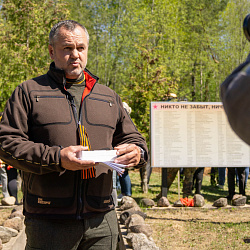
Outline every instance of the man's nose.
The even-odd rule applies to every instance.
[[[78,58],[79,57],[79,53],[77,49],[73,49],[71,55],[72,58]]]

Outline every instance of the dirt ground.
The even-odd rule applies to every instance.
[[[12,209],[13,208],[8,208],[10,209],[0,209],[0,225],[3,225],[4,221],[10,216]]]
[[[201,249],[199,248],[208,249],[250,249],[250,209],[236,208],[230,209],[206,209],[192,210],[188,209],[170,210],[147,210],[147,214],[146,223],[152,227],[154,232],[152,236],[157,246],[162,249]]]

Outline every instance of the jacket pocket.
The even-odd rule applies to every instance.
[[[89,211],[97,211],[102,212],[110,210],[113,206],[113,201],[111,196],[102,197],[94,196],[88,196],[86,197],[87,201],[87,205],[86,206]]]
[[[42,197],[28,193],[27,194],[26,198],[27,200],[27,204],[32,207],[41,208],[58,208],[69,207],[73,204],[74,200],[73,197],[64,198],[48,197]]]
[[[32,110],[33,114],[32,116],[33,120],[33,124],[39,126],[58,124],[68,124],[72,122],[72,115],[70,106],[65,96],[63,95],[58,91],[54,91],[42,92],[41,92],[36,91],[32,92]]]
[[[113,206],[113,200],[111,196],[112,189],[112,185],[113,183],[111,179],[112,179],[112,171],[108,171],[108,174],[102,174],[96,178],[91,179],[87,180],[85,185],[86,189],[85,194],[85,205],[88,210],[93,211],[105,211],[110,210]]]
[[[76,175],[71,171],[67,171],[59,177],[59,173],[52,173],[41,175],[30,174],[30,178],[27,178],[29,182],[27,186],[27,192],[25,198],[29,206],[36,207],[67,207],[72,205],[75,199],[76,195]]]
[[[117,105],[113,97],[109,96],[90,95],[92,96],[85,99],[84,112],[85,110],[85,118],[88,124],[98,126],[102,126],[107,127],[113,129],[115,129],[117,121]]]

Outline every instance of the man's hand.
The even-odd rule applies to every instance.
[[[138,165],[140,161],[140,148],[134,144],[123,144],[113,148],[116,150],[117,150],[117,155],[120,156],[115,159],[115,163],[127,165],[129,167],[133,167]]]
[[[74,171],[78,170],[87,169],[92,167],[95,166],[95,162],[93,161],[89,161],[79,160],[77,157],[77,153],[84,150],[88,150],[88,148],[87,147],[79,146],[70,146],[62,149],[60,154],[61,156],[61,167],[65,169]]]

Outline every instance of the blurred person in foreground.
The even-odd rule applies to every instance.
[[[235,69],[225,80],[220,87],[220,93],[224,108],[230,124],[232,128],[239,137],[248,144],[250,145],[250,53],[246,60]],[[245,18],[243,24],[243,29],[246,37],[250,42],[250,13]]]
[[[224,109],[228,118],[230,124],[232,128],[239,137],[248,144],[250,144],[250,56],[248,56],[245,62],[238,66],[225,80],[221,85],[221,99],[223,103]],[[229,195],[227,196],[228,200],[232,200],[235,193],[235,179],[236,175],[234,167],[228,167],[228,187]],[[245,167],[238,167],[237,170],[239,177],[239,193],[245,196]]]
[[[225,80],[221,85],[220,88],[221,99],[229,122],[232,128],[237,135],[244,141],[249,145],[250,145],[250,83],[250,53],[246,60],[235,69]],[[228,169],[228,179],[229,195],[226,197],[231,201],[235,192],[235,184],[236,170],[233,166]],[[237,170],[239,178],[239,193],[245,196],[245,167],[238,167]],[[250,42],[250,15],[247,15],[243,23],[243,29],[246,36]]]
[[[244,63],[238,66],[225,80],[221,85],[220,90],[221,88],[221,99],[223,103],[224,109],[228,118],[230,124],[232,128],[239,137],[248,144],[250,145],[250,54]]]
[[[77,249],[116,249],[119,240],[117,219],[111,194],[112,190],[112,171],[103,164],[78,158],[78,153],[84,150],[110,150],[114,148],[119,156],[115,161],[128,167],[141,166],[147,162],[147,148],[145,140],[140,134],[124,109],[120,97],[112,90],[105,86],[98,83],[98,77],[94,75],[86,68],[89,43],[89,36],[85,27],[73,20],[66,20],[53,25],[49,37],[49,53],[52,60],[49,70],[46,74],[27,81],[19,85],[14,91],[7,103],[0,126],[0,158],[10,165],[22,171],[25,222],[27,239],[26,249],[62,250]]]

